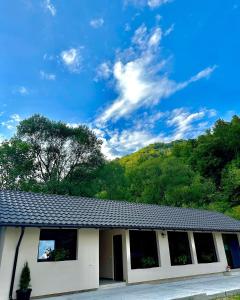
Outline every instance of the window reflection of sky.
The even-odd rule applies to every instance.
[[[46,254],[49,250],[54,250],[55,248],[55,241],[53,240],[41,240],[39,243],[38,259],[47,259]]]

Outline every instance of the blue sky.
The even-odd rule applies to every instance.
[[[0,133],[1,139],[12,137],[19,121],[37,112],[55,120],[62,120],[72,127],[82,123],[90,126],[103,141],[103,151],[108,158],[124,155],[154,142],[167,142],[178,139],[195,137],[206,130],[219,118],[230,119],[233,114],[240,114],[240,87],[239,80],[240,58],[240,0],[194,0],[80,0],[2,0],[0,4]]]

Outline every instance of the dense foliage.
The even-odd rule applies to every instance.
[[[21,122],[18,127],[16,136],[0,145],[0,182],[1,188],[6,188],[64,194],[90,196],[106,199],[123,199],[127,201],[150,203],[188,207],[198,207],[217,210],[240,218],[240,118],[235,115],[230,122],[218,120],[212,129],[195,139],[178,141],[167,144],[157,143],[144,148],[134,153],[112,161],[104,160],[100,150],[101,142],[86,126],[80,126],[76,128],[70,128],[63,123],[51,121],[44,117],[35,115],[30,118]]]
[[[39,115],[33,115],[33,116],[21,122],[17,128],[17,133],[13,138],[3,143],[0,147],[0,180],[1,188],[20,189],[30,191],[39,191],[49,193],[72,194],[86,194],[85,189],[85,182],[89,182],[90,178],[97,168],[103,164],[103,156],[101,152],[101,141],[97,139],[96,135],[85,126],[80,126],[72,128],[61,122],[56,122]]]
[[[24,265],[24,266],[21,272],[19,286],[20,290],[28,290],[26,289],[30,288],[31,277],[30,275],[30,271],[27,261]]]
[[[231,215],[240,219],[240,117],[234,116],[230,122],[219,120],[215,124],[213,128],[196,139],[178,141],[167,144],[157,143],[144,148],[139,151],[119,159],[107,163],[100,168],[96,177],[92,184],[93,188],[93,194],[100,198],[123,199],[130,201],[189,207],[197,207],[221,211]]]

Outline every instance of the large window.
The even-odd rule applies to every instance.
[[[77,237],[77,230],[59,229],[42,229],[40,232],[40,238],[38,252],[38,261],[55,261],[74,260],[76,259]]]
[[[130,240],[131,262],[131,268],[134,269],[159,267],[158,256],[156,237],[156,233],[153,231],[132,231],[134,230],[130,231]]]
[[[191,264],[192,262],[190,249],[188,236],[187,232],[168,232],[168,238],[170,254],[171,261],[171,265],[182,265]]]
[[[212,233],[194,233],[194,239],[196,248],[198,263],[208,263],[217,262],[217,257],[214,242]]]

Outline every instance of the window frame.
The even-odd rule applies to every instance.
[[[169,249],[169,253],[171,266],[181,266],[192,265],[193,263],[193,258],[190,239],[189,234],[187,231],[167,231],[168,245]],[[181,234],[185,235],[187,244],[187,251],[188,253],[186,254],[187,258],[187,263],[174,263],[173,260],[172,245],[170,245],[170,240],[172,239],[168,237],[171,235],[175,235],[173,234]]]
[[[78,236],[79,230],[77,229],[71,228],[40,228],[38,243],[37,260],[38,263],[53,262],[63,262],[74,261],[78,260]],[[70,231],[75,234],[74,238],[75,238],[73,241],[75,248],[73,251],[73,254],[74,258],[63,259],[59,260],[49,259],[40,259],[39,256],[39,252],[40,242],[43,241],[48,241],[46,238],[41,240],[41,232],[43,232],[44,231],[63,231],[65,232]],[[54,240],[55,244],[55,248],[54,251],[56,248],[56,241],[57,239]],[[51,240],[49,238],[49,242],[50,241],[53,241],[53,239]]]
[[[130,264],[131,270],[142,270],[146,269],[159,268],[160,266],[160,258],[159,251],[158,236],[157,231],[153,230],[136,230],[132,229],[134,230],[129,230],[129,239],[130,257]],[[131,246],[131,233],[133,233],[133,232],[138,234],[145,233],[149,233],[154,234],[154,240],[156,244],[156,252],[154,255],[154,259],[156,259],[156,263],[154,266],[148,267],[142,267],[144,266],[138,267],[133,267],[132,255]]]
[[[216,242],[214,233],[212,232],[193,232],[193,237],[195,246],[196,254],[197,263],[200,264],[205,264],[218,263],[219,261],[218,251]],[[199,256],[197,247],[196,238],[197,235],[206,235],[211,236],[212,240],[212,244],[214,252],[213,254],[214,256],[214,261],[208,262],[201,261],[199,260]]]

